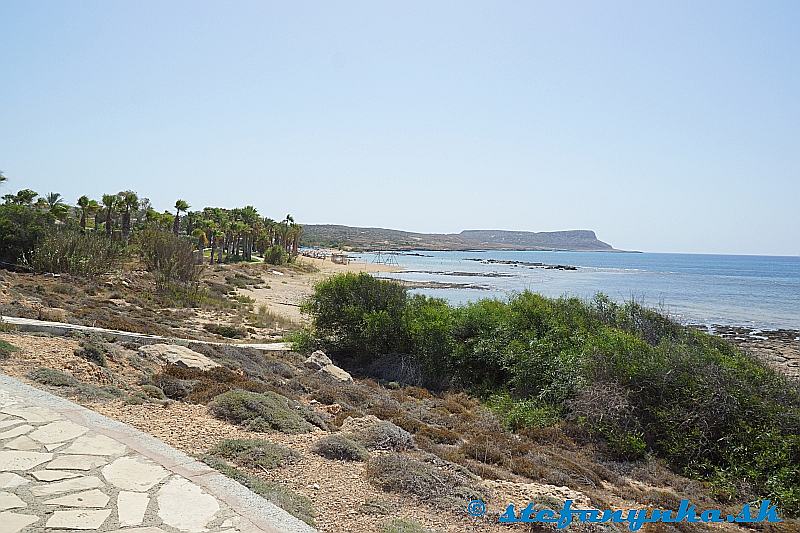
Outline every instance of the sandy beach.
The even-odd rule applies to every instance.
[[[255,300],[255,306],[266,305],[270,312],[296,323],[302,323],[305,319],[300,312],[300,305],[304,298],[311,294],[316,283],[334,274],[346,272],[392,272],[402,270],[400,267],[359,261],[352,261],[346,265],[333,263],[329,259],[325,260],[301,256],[297,258],[297,268],[266,268],[264,277],[268,282],[268,288],[254,288],[247,290],[246,294]],[[309,272],[304,272],[303,267],[307,265],[314,267],[317,271]]]

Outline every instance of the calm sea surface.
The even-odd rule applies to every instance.
[[[589,298],[600,291],[619,301],[634,299],[649,306],[661,308],[682,322],[746,326],[767,329],[781,328],[800,329],[800,257],[751,256],[643,253],[491,251],[479,252],[422,252],[424,257],[400,254],[393,257],[405,271],[380,276],[416,281],[430,281],[479,285],[488,290],[454,288],[438,289],[415,289],[415,292],[444,298],[454,304],[490,297],[503,297],[526,289],[548,296],[568,295]],[[528,267],[524,265],[484,264],[473,259],[490,259],[575,266],[578,270],[558,270]],[[360,254],[359,260],[373,262],[374,254]]]

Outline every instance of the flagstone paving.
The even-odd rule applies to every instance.
[[[274,533],[281,531],[311,533],[313,529],[229,479],[147,435],[64,400],[27,386],[0,374],[0,533],[87,531],[126,533]]]

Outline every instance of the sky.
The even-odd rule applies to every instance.
[[[290,212],[298,222],[382,227],[425,232],[452,232],[478,228],[528,230],[591,229],[616,248],[663,252],[799,255],[800,247],[800,3],[792,1],[555,2],[455,1],[338,2],[30,1],[4,0],[1,4],[0,167],[9,178],[0,194],[26,187],[40,192],[59,191],[69,200],[132,188],[163,211],[181,197],[195,207],[255,205],[263,215],[279,218]]]

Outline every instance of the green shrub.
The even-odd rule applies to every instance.
[[[189,289],[194,292],[199,291],[199,280],[204,266],[197,263],[193,244],[190,239],[177,236],[171,232],[152,227],[148,227],[137,234],[137,241],[140,252],[140,257],[147,269],[156,276],[156,289],[163,292],[176,285],[185,290]]]
[[[221,441],[209,451],[209,453],[230,460],[238,465],[250,468],[260,467],[266,469],[271,469],[297,460],[300,456],[295,452],[282,446],[260,439],[230,439]]]
[[[162,389],[154,385],[150,384],[146,384],[141,386],[142,392],[149,398],[160,400],[166,399],[166,395]]]
[[[349,438],[339,434],[333,434],[318,440],[312,447],[312,452],[329,459],[347,461],[366,461],[369,457],[369,452],[360,444]]]
[[[638,459],[650,453],[662,458],[679,473],[711,482],[731,497],[737,497],[737,487],[749,487],[753,494],[776,501],[788,516],[800,514],[800,471],[796,466],[800,443],[800,386],[722,339],[682,326],[662,314],[633,302],[618,305],[602,295],[589,302],[574,298],[547,298],[527,291],[503,300],[483,300],[452,308],[440,300],[408,296],[400,285],[366,275],[342,274],[321,282],[304,307],[313,321],[298,345],[320,347],[341,356],[358,356],[365,370],[387,381],[430,383],[466,388],[483,397],[507,427],[520,431],[539,429],[563,420],[582,437],[596,441],[611,459]]]
[[[280,245],[273,245],[264,252],[264,262],[268,264],[279,266],[286,265],[289,261],[290,258],[284,247]]]
[[[284,396],[270,391],[261,394],[240,390],[233,390],[217,396],[209,405],[210,412],[218,418],[223,419],[241,425],[249,430],[263,432],[272,430],[292,434],[309,432],[314,428],[297,409],[290,408],[290,400]]]
[[[89,339],[91,340],[84,340],[80,342],[80,347],[73,351],[75,355],[103,367],[107,366],[106,354],[107,350],[101,341]]]
[[[2,340],[0,340],[0,360],[4,359],[10,356],[14,352],[18,351],[20,349],[12,344]]]
[[[34,249],[43,235],[53,227],[54,221],[53,215],[48,212],[44,212],[27,205],[19,205],[10,203],[0,205],[0,260],[5,266],[18,265],[28,267],[32,266]]]
[[[303,310],[314,317],[314,329],[319,345],[329,354],[343,353],[370,356],[400,350],[406,346],[402,325],[406,302],[406,290],[395,282],[378,279],[366,273],[347,273],[334,276],[317,283],[313,297],[304,304]]]
[[[94,277],[108,272],[118,267],[121,263],[124,253],[124,247],[120,242],[94,232],[83,232],[76,230],[64,230],[52,229],[45,232],[37,242],[33,256],[33,266],[36,272],[65,273],[79,276]]]
[[[28,377],[34,381],[42,384],[60,387],[76,386],[80,383],[77,379],[70,375],[55,369],[40,367],[29,372]]]

